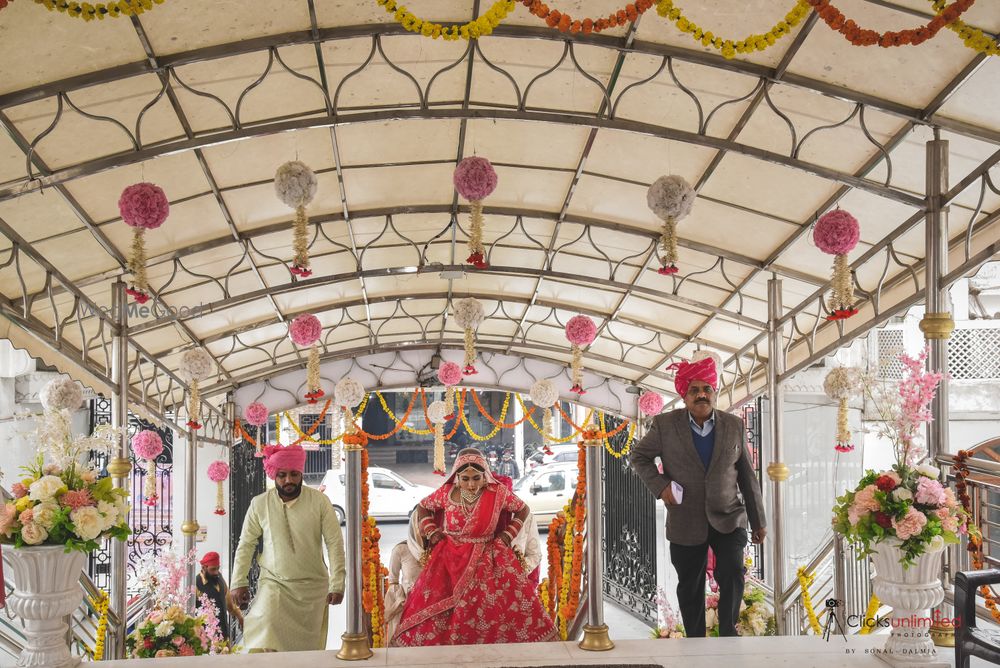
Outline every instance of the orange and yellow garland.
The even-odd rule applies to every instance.
[[[561,584],[558,611],[558,625],[560,636],[563,640],[567,640],[569,624],[575,616],[578,608],[581,589],[583,553],[584,526],[586,518],[586,451],[585,441],[596,438],[597,430],[584,430],[584,439],[578,442],[578,477],[575,495],[571,505],[567,507],[567,527],[564,540],[563,569],[563,580]],[[564,576],[568,571],[569,577]]]
[[[970,472],[967,463],[974,453],[968,450],[961,450],[954,456],[954,468],[958,497],[970,520],[968,524],[968,549],[973,570],[982,570],[985,566],[985,560],[982,535],[977,526],[973,524],[972,519],[976,518],[972,511],[971,498],[968,491],[966,482]],[[1000,603],[998,603],[998,597],[989,585],[984,585],[979,588],[979,593],[983,597],[985,606],[990,612],[996,623],[1000,624]]]
[[[942,10],[928,23],[918,28],[880,33],[874,30],[863,28],[853,20],[849,19],[827,0],[807,0],[817,13],[832,30],[840,33],[855,46],[865,46],[878,45],[885,48],[906,45],[918,45],[936,36],[940,30],[955,21],[974,4],[975,0],[956,0]]]
[[[382,565],[379,547],[380,534],[375,518],[369,515],[368,452],[365,447],[361,452],[361,523],[362,535],[361,539],[362,561],[362,609],[369,615],[372,638],[372,647],[378,648],[384,646],[384,590],[381,583],[388,574],[387,569]],[[359,445],[367,445],[367,437],[362,433],[344,435],[346,444],[351,437],[352,443],[356,439]]]
[[[599,33],[607,29],[625,25],[636,20],[639,16],[653,6],[653,0],[639,0],[609,14],[607,18],[591,19],[593,18],[573,19],[569,14],[555,10],[551,10],[542,0],[519,0],[534,15],[545,21],[549,27],[556,28],[562,32],[589,34],[593,32]]]

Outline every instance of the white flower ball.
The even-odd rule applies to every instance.
[[[485,313],[483,305],[477,299],[469,297],[461,299],[455,303],[455,315],[456,321],[461,328],[466,329],[476,329],[485,318]]]
[[[81,406],[83,399],[82,390],[77,382],[68,377],[60,376],[49,381],[42,389],[40,393],[40,400],[44,409],[49,411],[68,410],[72,411],[77,409]]]
[[[291,208],[308,205],[313,199],[317,191],[317,180],[313,171],[306,165],[299,161],[291,161],[282,165],[276,172],[274,182],[276,194],[281,201]]]
[[[721,375],[723,366],[721,357],[717,353],[704,349],[695,351],[691,358],[691,363],[697,362],[709,358],[714,359],[717,374]]]
[[[439,400],[431,403],[427,409],[427,417],[430,422],[435,425],[444,423],[447,412],[447,408],[444,401]]]
[[[366,393],[365,388],[356,380],[348,376],[341,379],[335,386],[334,393],[336,404],[341,406],[353,407],[359,405]]]
[[[213,361],[211,356],[208,352],[201,348],[195,348],[184,353],[181,358],[179,372],[180,376],[187,382],[203,380],[209,376],[213,368]]]
[[[837,367],[830,370],[824,380],[824,391],[830,399],[838,401],[849,398],[854,392],[858,391],[861,380],[860,370],[852,367]]]
[[[696,197],[696,192],[683,177],[675,175],[659,177],[649,188],[647,192],[647,203],[650,209],[660,218],[664,220],[671,219],[678,221],[689,215]]]
[[[551,380],[542,378],[534,383],[530,389],[530,397],[533,404],[541,408],[550,408],[559,400],[559,392],[555,385]]]

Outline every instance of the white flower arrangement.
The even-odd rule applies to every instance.
[[[430,404],[427,409],[427,418],[433,425],[443,424],[448,412],[447,407],[445,402],[441,400],[437,400]]]
[[[179,371],[181,378],[188,382],[205,380],[211,373],[214,365],[211,355],[202,348],[195,348],[185,352],[180,361]]]
[[[470,297],[459,300],[455,303],[455,316],[457,324],[464,329],[475,329],[481,324],[485,317],[484,307],[480,301]]]
[[[275,175],[274,183],[275,191],[279,199],[292,209],[308,205],[316,195],[318,182],[315,173],[306,165],[299,161],[289,161],[279,167]]]
[[[659,177],[647,190],[647,205],[660,219],[678,221],[685,217],[691,212],[696,196],[696,192],[683,177],[676,175]]]
[[[356,406],[361,402],[365,395],[366,391],[362,384],[352,377],[346,376],[337,383],[334,390],[335,401],[338,406],[352,407]]]
[[[533,404],[541,408],[551,408],[559,400],[559,392],[555,385],[551,380],[543,378],[536,381],[532,385],[530,389],[530,397]]]

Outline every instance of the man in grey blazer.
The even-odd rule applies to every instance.
[[[670,545],[670,556],[678,576],[677,597],[687,637],[704,637],[706,633],[705,610],[705,591],[708,548],[712,548],[716,558],[715,576],[720,595],[718,610],[720,636],[734,636],[744,590],[744,550],[747,543],[747,521],[748,517],[754,543],[762,543],[766,533],[763,500],[745,441],[745,430],[741,418],[715,409],[717,374],[715,359],[708,357],[690,363],[682,362],[668,367],[676,370],[675,387],[686,407],[656,416],[650,430],[632,450],[630,464],[650,491],[667,506],[666,535]],[[680,499],[675,498],[671,483],[677,483],[681,489]],[[655,457],[661,460],[663,473],[658,472]]]

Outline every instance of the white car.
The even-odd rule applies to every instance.
[[[414,507],[421,500],[432,493],[434,489],[430,487],[413,483],[388,468],[368,467],[369,483],[369,513],[378,520],[407,520]],[[345,471],[341,470],[328,470],[322,481],[320,488],[330,500],[339,519],[343,523],[346,516],[345,489]]]
[[[555,516],[572,498],[576,484],[578,472],[576,463],[563,462],[540,466],[518,480],[514,487],[515,493],[528,505],[538,524],[539,528],[546,527]]]
[[[545,454],[541,451],[535,452],[527,461],[527,471],[533,471],[540,467],[556,463],[576,463],[578,460],[578,445],[574,443],[572,444],[559,444],[550,446],[551,454]]]

